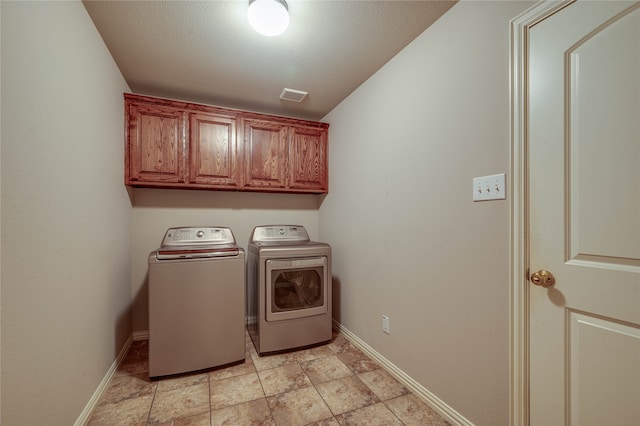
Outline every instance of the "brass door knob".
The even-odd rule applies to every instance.
[[[547,288],[553,286],[556,282],[554,275],[550,271],[542,269],[532,274],[530,279],[533,284]]]

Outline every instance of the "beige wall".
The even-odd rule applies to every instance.
[[[472,203],[472,177],[509,171],[509,20],[532,4],[527,2],[465,1],[455,6],[323,119],[330,122],[330,192],[320,208],[320,238],[332,244],[334,284],[337,294],[334,316],[348,329],[470,421],[480,425],[506,425],[509,421],[509,201]],[[390,335],[381,333],[382,314],[390,315]]]
[[[318,239],[318,205],[323,196],[315,195],[243,193],[238,192],[142,189],[133,189],[133,222],[131,238],[132,244],[132,295],[134,299],[133,312],[133,332],[145,333],[148,329],[148,287],[147,276],[148,254],[159,246],[166,230],[170,227],[196,225],[227,226],[231,228],[238,244],[246,249],[250,233],[255,225],[283,223],[303,225],[313,239]]]
[[[81,2],[11,2],[1,1],[2,113],[1,215],[2,223],[2,341],[2,416],[0,422],[4,425],[69,425],[76,421],[131,333],[130,235],[131,204],[123,182],[123,93],[128,88]]]

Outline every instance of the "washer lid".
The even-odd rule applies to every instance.
[[[183,247],[169,246],[164,246],[156,251],[156,258],[159,260],[184,259],[201,258],[224,257],[237,256],[240,252],[239,248],[235,246],[227,247],[221,247],[217,246],[213,247],[191,247],[187,246]]]

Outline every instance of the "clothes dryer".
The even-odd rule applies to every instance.
[[[331,281],[331,249],[328,244],[310,240],[305,228],[299,225],[266,225],[255,227],[251,235],[248,246],[247,263],[248,331],[259,355],[329,342],[332,336]]]

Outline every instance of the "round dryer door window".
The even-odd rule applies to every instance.
[[[294,318],[315,315],[326,312],[327,276],[326,257],[297,260],[267,260],[267,319],[273,320]]]
[[[274,312],[278,312],[310,308],[323,305],[323,294],[321,272],[320,268],[313,269],[291,271],[272,271],[273,293],[273,304],[272,308]]]

